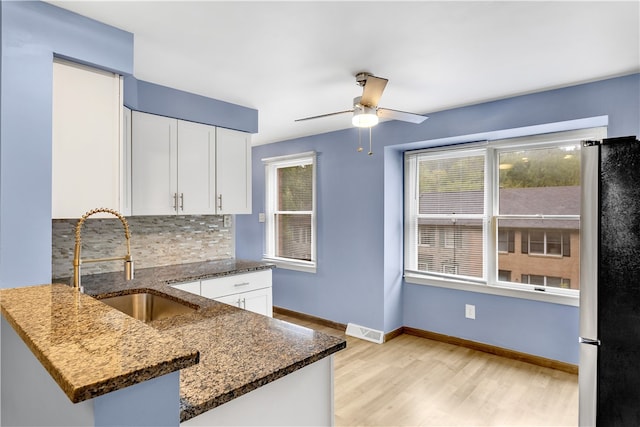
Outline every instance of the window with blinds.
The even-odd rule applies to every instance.
[[[416,270],[442,276],[462,276],[476,278],[484,278],[483,257],[483,219],[485,215],[484,187],[485,175],[484,153],[475,151],[463,155],[451,152],[439,155],[422,154],[410,158],[410,167],[414,172],[414,202],[411,207],[414,213],[411,220],[419,238],[413,254]]]
[[[547,134],[470,144],[465,147],[430,149],[405,153],[405,279],[410,283],[427,284],[464,289],[471,285],[494,287],[489,293],[508,293],[515,289],[544,292],[548,294],[576,297],[580,286],[580,268],[581,140],[606,137],[606,128],[594,128],[551,134]]]
[[[300,155],[264,159],[266,170],[266,187],[267,202],[265,219],[266,225],[266,249],[265,258],[274,261],[282,268],[292,268],[305,271],[315,271],[315,153],[305,153]]]
[[[289,166],[277,167],[277,205],[274,213],[275,217],[276,246],[275,255],[279,257],[311,261],[311,220],[313,211],[312,194],[312,184],[313,164],[300,164]]]

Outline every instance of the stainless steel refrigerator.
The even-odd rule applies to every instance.
[[[640,142],[635,136],[584,142],[582,150],[581,273],[580,306],[579,422],[581,426],[640,426]]]

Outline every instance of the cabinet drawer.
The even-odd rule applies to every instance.
[[[254,272],[221,277],[217,278],[201,280],[201,296],[213,299],[233,294],[255,290],[272,286],[272,281],[271,270],[264,270]]]

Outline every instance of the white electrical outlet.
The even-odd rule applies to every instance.
[[[266,220],[265,213],[259,213],[258,215],[258,219],[260,223],[264,223]]]
[[[476,314],[475,309],[475,305],[465,304],[465,317],[469,319],[475,319]]]
[[[224,215],[223,218],[223,227],[227,228],[231,226],[231,215]]]

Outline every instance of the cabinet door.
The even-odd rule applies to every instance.
[[[229,295],[221,297],[215,298],[216,301],[231,305],[243,309],[270,317],[272,317],[272,297],[271,288],[264,288],[247,292]]]
[[[240,308],[242,308],[242,298],[240,294],[231,294],[233,295],[228,295],[223,297],[219,297],[214,299],[216,301],[234,306]]]
[[[122,115],[121,84],[120,77],[116,74],[57,59],[53,63],[52,148],[52,218],[78,218],[91,209],[102,206],[122,211],[120,204],[121,166],[121,148],[122,138],[120,123]]]
[[[217,155],[216,185],[217,197],[217,214],[251,214],[251,150],[250,135],[246,133],[217,127],[216,149]]]
[[[177,120],[160,116],[134,111],[132,115],[132,215],[160,215],[175,214],[177,206]]]
[[[179,203],[178,214],[216,214],[215,195],[215,148],[216,128],[212,126],[179,120],[178,125],[178,183]]]
[[[251,291],[241,294],[241,308],[250,311],[270,317],[272,317],[272,288],[265,288],[257,290]]]

